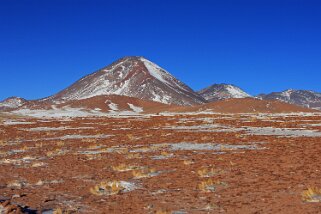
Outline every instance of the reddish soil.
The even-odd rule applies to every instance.
[[[174,108],[175,110],[182,111],[210,111],[224,113],[276,113],[299,112],[317,112],[317,110],[310,109],[274,100],[263,100],[252,98],[235,98],[233,99],[227,99],[213,102],[201,105],[189,107],[184,107]]]
[[[320,213],[321,203],[310,203],[302,198],[302,193],[310,187],[321,188],[321,155],[320,137],[257,135],[246,134],[246,130],[234,130],[243,127],[264,127],[305,129],[321,132],[321,126],[309,124],[321,124],[321,115],[273,115],[261,116],[254,114],[245,115],[240,114],[200,115],[159,116],[128,118],[84,118],[60,119],[9,118],[3,114],[0,124],[0,201],[10,200],[10,204],[25,210],[50,210],[59,209],[73,213],[154,213],[161,211],[169,213],[211,213]],[[114,195],[104,194],[94,194],[89,190],[103,181],[127,181],[137,187],[130,191],[116,191]],[[158,144],[165,143],[181,143],[184,142],[200,144],[204,143],[221,144],[218,151],[208,150],[173,150]],[[132,172],[140,170],[116,171],[120,164],[151,169],[158,173],[140,179]],[[252,145],[259,142],[265,142],[257,145],[258,149],[230,149],[231,145]],[[214,187],[207,192],[198,185],[210,178]],[[211,172],[208,178],[198,172],[205,168]],[[230,128],[225,129],[201,127],[217,125]],[[153,158],[161,155],[166,158],[160,160]]]
[[[144,113],[179,112],[204,112],[202,111],[221,113],[277,113],[300,112],[320,112],[316,110],[305,108],[295,105],[273,100],[261,100],[252,98],[228,99],[195,106],[185,106],[169,105],[157,102],[149,101],[137,98],[117,95],[109,95],[107,96],[97,96],[90,98],[79,100],[66,101],[61,103],[54,103],[49,100],[42,100],[28,101],[25,105],[20,108],[25,109],[51,109],[56,108],[61,109],[66,108],[78,108],[86,110],[94,110],[98,109],[99,111],[107,113],[111,111],[109,104],[116,104],[118,111],[133,111],[128,104],[131,104],[142,109]]]

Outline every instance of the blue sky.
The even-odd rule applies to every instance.
[[[288,88],[301,89],[309,89],[321,92],[321,1],[317,0],[199,0],[135,0],[45,0],[0,0],[0,100],[10,96],[19,96],[29,99],[35,99],[51,95],[68,86],[83,76],[109,64],[121,57],[134,55],[143,56],[156,63],[196,90],[201,89],[215,83],[232,83],[239,86],[251,94],[265,93],[284,90]]]

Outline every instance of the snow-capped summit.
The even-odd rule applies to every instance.
[[[241,98],[250,97],[252,96],[248,94],[238,87],[231,84],[214,84],[198,92],[203,98],[210,102],[231,98]]]
[[[10,97],[0,102],[0,110],[8,110],[17,108],[23,105],[27,102],[25,99],[18,97]]]
[[[99,70],[96,72],[84,77],[59,93],[45,99],[54,101],[75,100],[84,99],[101,95],[121,95],[159,102],[167,104],[188,105],[200,104],[206,102],[203,98],[186,85],[171,75],[171,74],[154,63],[142,57],[138,57],[124,57],[108,66]]]
[[[278,100],[292,104],[315,109],[320,110],[321,110],[321,93],[319,93],[309,90],[299,90],[290,89],[280,92],[273,92],[269,94],[261,94],[257,96],[258,98],[268,100]]]

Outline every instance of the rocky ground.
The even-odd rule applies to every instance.
[[[297,113],[295,114],[212,114],[152,115],[105,117],[65,118],[36,118],[16,117],[1,115],[0,122],[0,213],[93,213],[171,213],[175,214],[192,213],[318,213],[321,209],[321,113]]]

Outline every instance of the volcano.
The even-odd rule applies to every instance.
[[[69,87],[54,95],[45,99],[57,102],[72,100],[76,100],[85,99],[97,96],[106,95],[119,95],[138,98],[145,100],[154,101],[166,104],[171,104],[187,106],[205,103],[206,101],[204,98],[195,92],[189,87],[177,79],[168,72],[154,63],[142,57],[124,57],[108,66],[101,69],[89,75],[84,77],[77,81]]]

